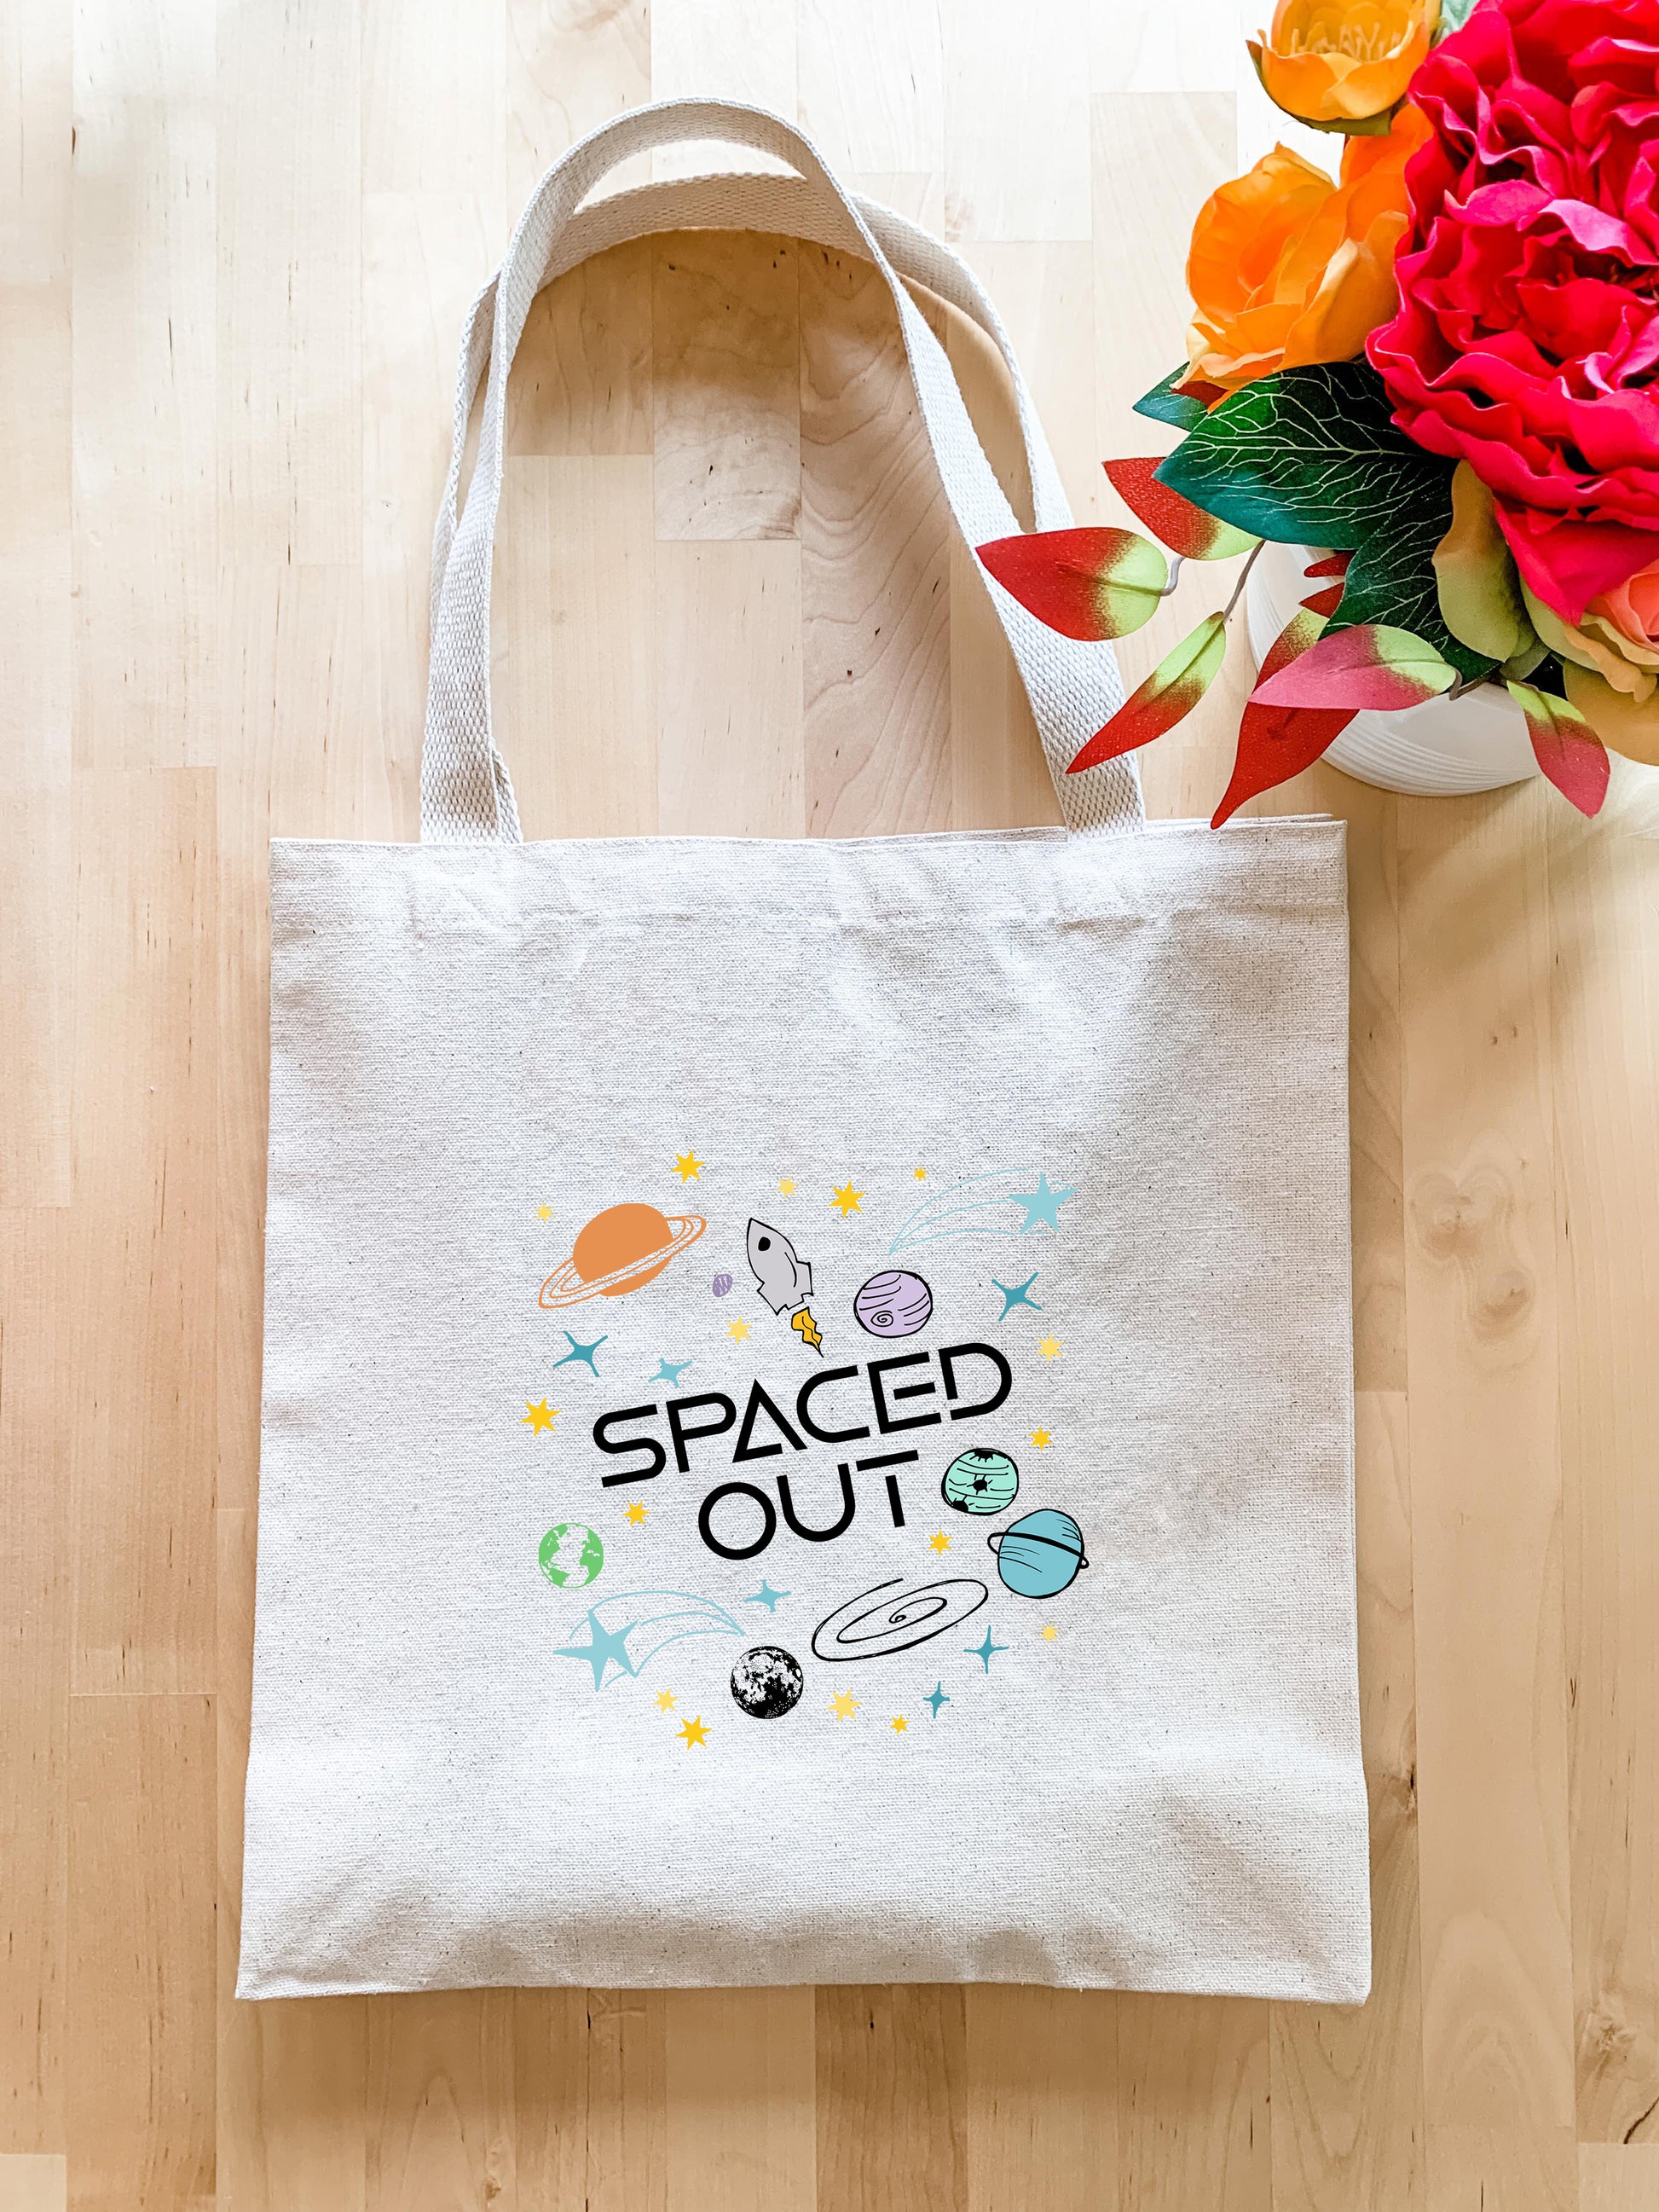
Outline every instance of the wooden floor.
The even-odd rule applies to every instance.
[[[654,1995],[539,1992],[239,2006],[233,2002],[258,1463],[267,837],[415,834],[428,565],[460,316],[540,167],[585,128],[649,95],[718,88],[796,114],[860,185],[947,232],[983,276],[1015,331],[1083,518],[1115,513],[1098,459],[1160,446],[1127,404],[1181,354],[1184,235],[1199,201],[1234,164],[1233,21],[1222,0],[27,0],[0,16],[0,371],[4,393],[0,824],[0,2209],[236,2206],[262,2212],[1283,2212],[1659,2206],[1659,790],[1630,771],[1590,828],[1534,786],[1461,803],[1398,800],[1318,770],[1276,799],[1350,823],[1361,1628],[1375,1856],[1376,1993],[1364,2009],[939,1987]],[[902,386],[894,325],[866,270],[791,242],[701,237],[623,249],[545,297],[526,340],[504,523],[498,696],[528,834],[693,829],[817,835],[1054,818],[1032,735],[970,567],[951,542]],[[1209,812],[1246,679],[1243,643],[1204,714],[1146,762],[1156,812]],[[1122,656],[1132,683],[1228,586],[1207,571]],[[950,342],[999,456],[1009,422],[981,346]]]

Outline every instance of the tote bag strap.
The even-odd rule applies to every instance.
[[[494,532],[502,481],[507,374],[532,303],[539,289],[587,256],[633,238],[667,229],[717,228],[772,230],[807,238],[870,260],[886,281],[898,314],[920,410],[956,521],[970,546],[1020,529],[980,445],[945,353],[900,279],[920,283],[968,314],[996,343],[1013,380],[1039,530],[1067,526],[1071,511],[1005,331],[971,270],[937,240],[891,212],[845,193],[800,131],[765,110],[685,100],[636,110],[592,132],[549,169],[519,221],[501,268],[475,301],[463,343],[450,470],[434,537],[431,661],[422,778],[422,836],[428,842],[519,842],[521,836],[510,780],[490,734],[489,603]],[[1123,699],[1112,649],[1060,638],[985,578],[1028,693],[1067,826],[1074,831],[1132,831],[1145,822],[1137,772],[1127,757],[1072,778],[1067,763]],[[648,186],[583,208],[581,203],[611,167],[650,148],[702,138],[741,144],[793,163],[799,176],[717,175]],[[486,369],[488,380],[477,455],[464,510],[456,513],[469,417]]]

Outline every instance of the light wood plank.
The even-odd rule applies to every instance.
[[[61,2153],[64,2141],[64,2051],[66,2033],[68,1692],[71,1647],[70,1517],[67,1474],[71,1415],[64,1396],[58,1310],[64,1289],[66,1217],[46,1209],[0,1211],[0,1932],[6,1966],[0,1978],[0,2150],[22,2154]]]
[[[944,179],[945,235],[977,241],[1085,240],[1091,235],[1088,65],[1089,0],[1048,0],[1023,16],[1016,35],[1000,9],[979,6],[958,8],[943,15],[945,102]]]
[[[133,2206],[206,2208],[215,2194],[215,1751],[212,1699],[200,1694],[77,1697],[72,1700],[69,1769],[67,2146],[70,2204],[77,2212],[130,2212]]]
[[[800,247],[800,545],[807,820],[810,835],[853,836],[947,826],[950,793],[949,546],[955,532],[919,412],[890,293],[870,265],[806,244]]]
[[[1134,1996],[1118,2000],[1118,2203],[1121,2212],[1183,2212],[1196,2202],[1219,2212],[1266,2212],[1273,2199],[1268,2006],[1243,2000]]]
[[[732,234],[703,231],[653,242],[653,414],[657,535],[665,541],[792,538],[795,532],[800,497],[799,244],[779,239],[763,256]]]
[[[676,1991],[667,1998],[665,2087],[666,2103],[666,2200],[670,2212],[813,2212],[817,2203],[814,2092],[814,1996],[811,1988]]]
[[[805,831],[805,782],[802,747],[802,643],[799,546],[792,541],[710,544],[665,544],[658,547],[656,636],[659,730],[659,826],[663,834],[799,836]]]
[[[1652,1843],[1659,1809],[1659,1760],[1648,1718],[1659,1695],[1659,1498],[1650,1475],[1659,1456],[1659,1392],[1650,1323],[1659,1287],[1659,1200],[1651,1177],[1631,1171],[1659,1116],[1659,848],[1649,838],[1570,821],[1553,809],[1549,853],[1555,954],[1551,971],[1552,1082],[1559,1163],[1556,1244],[1561,1298],[1561,1407],[1571,1796],[1572,1932],[1577,2046],[1577,2130],[1582,2141],[1659,2147],[1659,1858]]]
[[[67,2161],[62,2154],[0,2153],[0,2212],[67,2212]]]
[[[76,1402],[70,1461],[75,1558],[73,1689],[81,1692],[204,1690],[212,1687],[216,1082],[212,1054],[201,1048],[217,1019],[215,792],[211,770],[179,769],[125,773],[109,769],[76,781],[75,848],[76,890],[76,1199],[63,1316],[63,1382]]]
[[[651,462],[644,457],[599,458],[523,459],[508,463],[501,518],[495,613],[503,647],[496,658],[496,731],[509,764],[527,836],[648,835],[657,828],[659,556],[653,536]]]
[[[1103,1992],[1060,1992],[1009,1984],[971,1987],[967,1993],[967,2202],[972,2212],[1109,2212],[1115,2203],[1119,2160],[1115,2091],[1117,1999]]]
[[[1584,2143],[1578,2151],[1578,2212],[1650,2212],[1659,2201],[1659,2144],[1634,2144],[1631,2146]]]
[[[216,131],[215,16],[210,0],[169,0],[140,9],[118,0],[78,0],[75,20],[75,137],[72,283],[76,545],[76,761],[99,770],[210,763],[214,757],[213,611],[216,594]]]
[[[823,1987],[817,1991],[817,2212],[883,2212],[902,2205],[913,2212],[968,2212],[968,2157],[965,2101],[968,2059],[963,1990],[913,1984],[890,1988]]]
[[[1401,988],[1406,1077],[1403,1136],[1407,1218],[1406,1274],[1416,1626],[1425,2094],[1431,2206],[1458,2201],[1447,2173],[1486,2174],[1493,2144],[1514,2143],[1513,2164],[1555,2172],[1574,2122],[1573,2024],[1567,1857],[1567,1786],[1551,1090],[1548,1041],[1550,952],[1541,789],[1525,787],[1487,799],[1402,805],[1401,816]]]

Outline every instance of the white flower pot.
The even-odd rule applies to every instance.
[[[1352,776],[1387,789],[1416,794],[1448,795],[1493,789],[1538,773],[1522,713],[1504,690],[1485,684],[1454,700],[1437,698],[1399,714],[1359,712],[1332,744],[1323,758]],[[1247,586],[1246,606],[1250,640],[1258,665],[1302,600],[1333,580],[1304,580],[1304,568],[1322,556],[1311,549],[1267,543],[1255,562]]]

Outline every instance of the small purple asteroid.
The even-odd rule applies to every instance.
[[[865,1332],[884,1338],[903,1338],[915,1334],[927,1324],[933,1307],[929,1285],[917,1274],[903,1271],[884,1271],[872,1277],[860,1287],[854,1300],[854,1316]]]
[[[717,1298],[722,1297],[730,1292],[733,1286],[733,1278],[730,1273],[722,1272],[714,1277],[712,1284],[713,1295]]]

